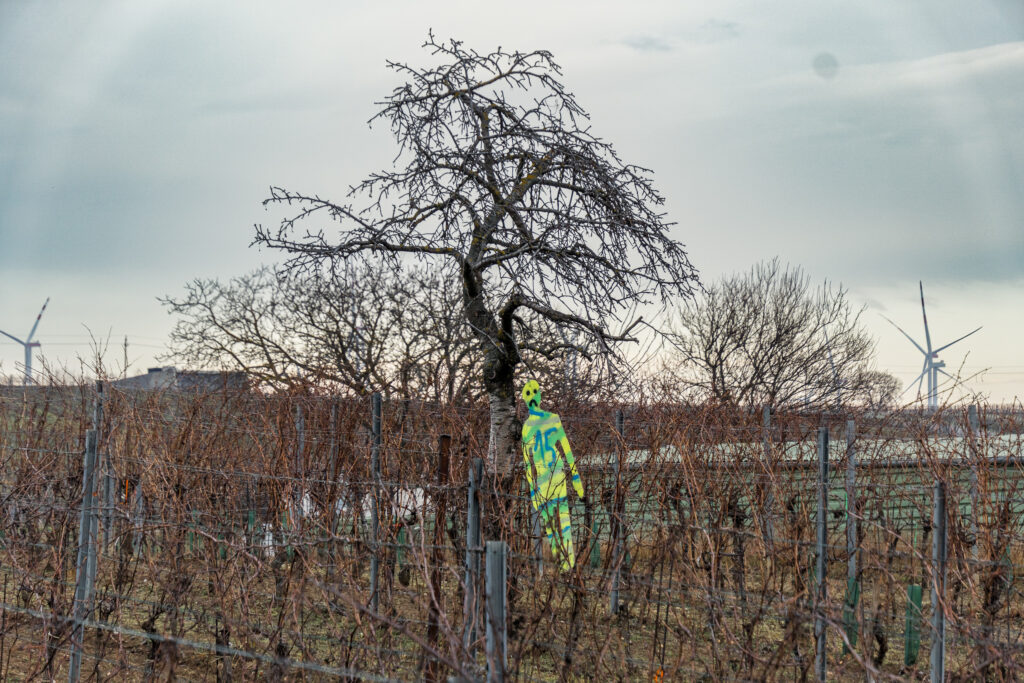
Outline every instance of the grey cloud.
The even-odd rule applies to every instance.
[[[693,42],[710,43],[715,43],[733,39],[739,37],[739,25],[737,22],[712,19],[707,21],[696,30],[689,33],[686,37]]]
[[[739,115],[715,126],[708,137],[719,141],[734,133],[752,169],[738,169],[751,186],[759,186],[758,207],[765,228],[775,239],[800,236],[790,247],[801,261],[828,259],[844,279],[919,276],[955,280],[1006,281],[1024,276],[1024,230],[1020,230],[1020,216],[1024,214],[1024,196],[1019,192],[1024,158],[1024,134],[1014,122],[1024,120],[1024,43],[1013,43],[913,60],[846,67],[830,82],[807,72],[767,83],[747,94],[739,110],[746,125],[757,115],[757,125],[742,129]]]
[[[196,114],[225,115],[277,112],[294,112],[328,108],[335,103],[334,98],[310,93],[300,93],[290,97],[284,97],[268,93],[263,95],[243,96],[232,98],[214,99],[196,106],[195,110]]]
[[[872,252],[861,248],[843,257],[845,262],[829,264],[838,273],[844,273],[851,279],[887,284],[908,278],[947,282],[960,282],[1001,283],[1017,281],[1024,277],[1024,243],[1020,240],[1013,244],[1013,240],[999,241],[960,244],[952,250],[948,244],[930,248],[908,249],[888,249]],[[827,258],[826,253],[818,256]]]
[[[642,52],[666,52],[672,49],[670,45],[662,39],[647,35],[628,38],[622,41],[623,44],[635,50]]]
[[[660,37],[649,34],[644,34],[630,37],[622,41],[624,45],[641,52],[668,52],[673,50],[673,43],[680,42],[687,44],[708,45],[734,39],[739,36],[739,26],[737,22],[710,19],[698,26],[669,31],[671,38]]]

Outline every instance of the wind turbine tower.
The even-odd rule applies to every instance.
[[[20,344],[24,347],[25,360],[24,365],[25,383],[27,385],[33,384],[32,369],[32,349],[40,347],[39,341],[32,341],[39,324],[42,315],[49,301],[48,297],[39,313],[35,322],[29,334],[24,341],[0,329],[0,333]]]
[[[886,316],[885,319],[903,334],[924,356],[924,362],[921,373],[909,384],[907,388],[917,383],[919,394],[922,381],[927,380],[927,405],[929,410],[935,410],[938,406],[938,396],[939,372],[954,380],[953,376],[944,370],[945,363],[938,359],[938,353],[946,349],[979,331],[983,327],[979,327],[965,335],[936,349],[932,348],[930,333],[927,321],[923,291],[923,285],[919,280],[919,285],[926,342],[926,348],[922,348],[913,338]]]

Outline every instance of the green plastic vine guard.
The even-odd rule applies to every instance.
[[[290,524],[291,518],[290,514],[286,511],[282,513],[282,529],[286,530],[288,540],[292,537],[292,529]],[[294,558],[294,550],[290,542],[286,546],[286,554],[288,561],[292,561]]]
[[[919,655],[921,634],[920,628],[922,609],[922,585],[910,585],[907,589],[907,599],[905,634],[904,663],[907,667],[915,664]]]
[[[915,664],[919,656],[921,633],[922,607],[922,585],[912,584],[907,587],[907,600],[904,643],[904,666],[911,666]],[[911,517],[912,533],[911,548],[917,548],[917,533],[914,516],[916,508],[911,507]]]
[[[197,520],[199,515],[197,511],[193,510],[191,516],[191,520],[188,526],[189,530],[187,533],[187,543],[189,553],[193,553],[196,549],[202,550],[202,540],[195,531],[199,525]]]
[[[396,544],[395,569],[400,570],[403,564],[404,558],[404,551],[407,543],[406,536],[406,527],[402,525],[399,529],[396,540]]]
[[[859,598],[860,590],[860,583],[851,577],[848,581],[846,596],[844,601],[843,616],[843,623],[844,631],[851,646],[855,646],[857,641],[858,633],[858,624],[855,611]],[[843,648],[843,653],[845,654],[850,651],[845,642]]]

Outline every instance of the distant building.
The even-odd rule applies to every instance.
[[[172,366],[149,368],[148,373],[109,382],[112,387],[122,390],[166,390],[204,393],[219,391],[245,391],[249,385],[246,374],[242,372],[194,371],[178,370]]]

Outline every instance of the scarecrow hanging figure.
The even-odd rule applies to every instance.
[[[522,396],[529,410],[522,432],[522,447],[533,507],[539,513],[555,559],[560,562],[562,571],[572,569],[575,561],[567,497],[566,474],[563,468],[563,457],[558,454],[556,444],[561,446],[565,466],[570,474],[573,488],[581,501],[585,501],[583,486],[575,464],[571,448],[559,416],[540,409],[541,391],[539,384],[534,380],[529,380],[522,389]]]

